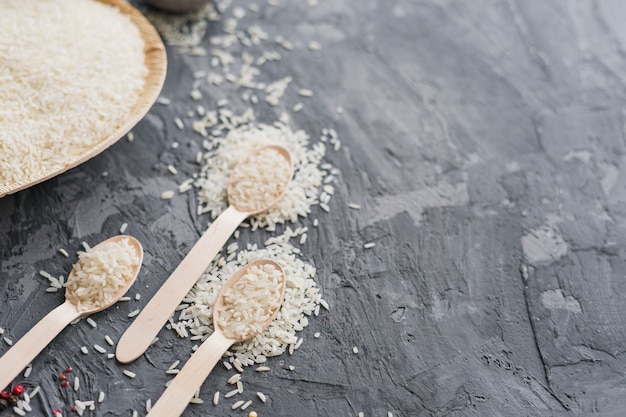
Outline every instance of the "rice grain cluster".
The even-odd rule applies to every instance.
[[[115,7],[92,0],[51,0],[41,1],[3,0],[0,15],[0,129],[0,186],[21,182],[66,165],[115,131],[127,117],[142,91],[148,71],[144,63],[144,43],[137,27]]]
[[[284,278],[283,273],[272,264],[258,266],[254,265],[248,268],[243,276],[230,288],[223,293],[223,309],[220,313],[217,325],[226,337],[235,340],[243,340],[248,339],[263,330],[263,325],[275,314],[281,303],[281,285]]]
[[[254,244],[249,244],[246,249],[238,252],[235,258],[228,261],[222,256],[217,257],[183,300],[178,309],[180,313],[177,321],[171,319],[168,327],[172,329],[181,337],[189,337],[193,340],[203,341],[213,333],[213,309],[219,292],[223,285],[238,269],[251,262],[261,259],[273,260],[282,266],[285,276],[285,291],[281,308],[274,319],[264,331],[245,341],[234,344],[226,354],[230,365],[242,373],[244,366],[264,363],[268,357],[279,355],[287,351],[292,354],[301,344],[303,340],[296,334],[309,324],[309,316],[319,314],[320,306],[328,309],[328,305],[323,299],[315,281],[316,270],[314,266],[303,261],[297,256],[300,251],[289,242],[291,238],[302,235],[304,228],[293,230],[288,227],[286,232],[281,235],[269,238],[265,243],[265,247],[261,248]]]
[[[270,147],[261,150],[253,155],[230,176],[228,194],[231,204],[241,211],[248,212],[256,212],[270,206],[283,192],[292,175],[291,167],[288,160],[277,150]]]
[[[294,169],[294,175],[284,195],[270,209],[252,217],[249,220],[253,230],[261,227],[273,232],[277,225],[288,221],[296,223],[299,217],[306,217],[311,211],[312,206],[320,203],[320,195],[326,193],[321,189],[335,178],[330,166],[322,165],[321,162],[325,154],[325,145],[319,142],[308,148],[309,138],[303,130],[293,132],[290,127],[280,122],[271,125],[248,123],[234,127],[222,138],[215,139],[215,147],[204,154],[205,161],[199,177],[195,184],[198,188],[199,214],[209,212],[214,219],[227,208],[227,189],[229,180],[235,166],[251,152],[267,145],[280,145],[290,152]]]
[[[85,251],[80,251],[78,261],[75,267],[75,273],[69,276],[66,287],[66,298],[81,311],[85,311],[107,305],[112,301],[117,292],[128,284],[133,277],[133,272],[139,263],[139,256],[133,246],[129,244],[128,238],[117,241],[107,242]]]

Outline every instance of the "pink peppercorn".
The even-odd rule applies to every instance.
[[[24,392],[24,388],[22,385],[18,384],[14,386],[12,390],[12,394],[18,396],[22,395]]]

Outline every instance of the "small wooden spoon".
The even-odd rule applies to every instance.
[[[240,223],[248,217],[266,211],[280,199],[286,190],[291,180],[291,174],[284,184],[279,184],[282,188],[282,192],[272,201],[254,211],[248,211],[238,207],[231,195],[232,185],[232,178],[228,188],[229,207],[219,215],[183,260],[131,324],[119,340],[116,350],[116,357],[119,362],[126,363],[133,361],[145,352],[181,301],[193,286]],[[290,172],[293,173],[293,164],[289,151],[281,146],[271,145],[259,148],[245,159],[237,164],[230,178],[237,177],[238,171],[245,169],[250,160],[261,152],[269,148],[278,151],[289,164]],[[251,182],[256,179],[250,178]]]
[[[225,291],[235,285],[238,280],[243,277],[250,267],[271,264],[281,272],[282,278],[279,283],[280,298],[275,301],[277,307],[273,313],[261,326],[263,330],[270,324],[280,309],[280,305],[284,297],[286,278],[283,270],[276,262],[269,260],[258,260],[250,263],[237,271],[224,285],[218,294],[213,310],[214,333],[200,345],[158,400],[146,417],[177,417],[181,415],[196,392],[222,357],[224,353],[233,343],[244,341],[227,338],[218,325],[220,316],[224,311],[224,302],[223,298]],[[253,338],[257,333],[248,335]]]
[[[49,313],[35,325],[15,344],[0,358],[0,389],[9,385],[13,380],[67,325],[76,319],[105,309],[112,305],[124,295],[134,282],[139,272],[143,258],[143,249],[139,241],[130,236],[120,235],[106,240],[91,249],[93,250],[108,242],[116,242],[124,239],[128,239],[129,244],[134,247],[139,258],[139,262],[133,271],[132,277],[125,287],[121,287],[108,304],[82,311],[68,300],[68,293],[70,289],[66,290],[66,301]],[[70,273],[70,277],[76,273],[76,264]]]

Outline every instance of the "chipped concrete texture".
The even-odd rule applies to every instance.
[[[260,415],[329,416],[430,416],[531,417],[624,416],[624,375],[626,371],[626,132],[626,2],[619,0],[429,0],[413,1],[365,0],[301,1],[255,2],[233,0],[222,16],[227,19],[239,5],[246,20],[232,30],[242,38],[248,26],[257,25],[268,33],[267,48],[279,52],[282,60],[264,63],[259,79],[294,78],[277,108],[265,105],[261,90],[256,119],[271,123],[287,112],[292,127],[305,130],[315,143],[327,128],[335,129],[343,145],[325,160],[340,169],[328,213],[318,207],[293,227],[308,226],[308,237],[301,254],[317,268],[317,281],[332,309],[310,319],[302,347],[293,354],[268,359],[269,373],[244,371],[244,400],[264,391],[269,403],[250,406]],[[135,379],[121,377],[124,367],[103,355],[78,353],[82,345],[102,344],[103,333],[116,340],[130,323],[127,313],[144,305],[205,230],[209,217],[197,214],[193,192],[163,202],[159,196],[199,170],[195,155],[203,150],[201,138],[189,129],[179,130],[172,120],[198,105],[189,95],[196,71],[221,70],[211,65],[212,55],[184,56],[170,46],[168,76],[163,93],[173,104],[155,106],[134,130],[135,141],[122,140],[96,158],[49,181],[0,200],[0,327],[15,340],[64,299],[61,294],[47,294],[39,269],[58,275],[68,272],[81,241],[96,242],[117,232],[124,221],[146,249],[145,265],[134,290],[142,296],[94,316],[99,328],[93,329],[83,321],[67,329],[34,361],[29,383],[43,387],[32,415],[50,415],[50,410],[63,407],[73,398],[90,399],[102,389],[111,400],[99,404],[93,416],[130,416],[135,409],[143,416],[146,399],[156,400],[171,377],[164,372],[175,360],[188,358],[194,342],[161,330],[158,343],[128,368],[138,374]],[[200,391],[205,404],[190,405],[183,416],[241,416],[227,400],[214,407],[210,400],[215,391],[227,392],[230,372],[218,365]],[[207,111],[224,97],[237,112],[249,105],[228,81],[202,91]],[[61,391],[53,376],[72,364],[83,387],[79,393]],[[239,246],[263,241],[270,234],[240,229]],[[222,23],[208,22],[203,47],[213,48],[209,36],[222,35]],[[249,51],[256,60],[261,50],[234,43],[233,58]],[[295,45],[291,52],[274,42],[279,35]],[[313,89],[313,97],[298,96],[299,88]],[[321,49],[313,53],[306,46],[319,41]],[[70,259],[58,254],[60,246],[71,252]],[[176,176],[166,169],[171,163],[179,170]],[[0,338],[0,355],[8,348]],[[290,111],[301,101],[302,111]]]
[[[568,246],[558,230],[548,225],[543,225],[522,236],[522,248],[526,259],[531,263],[536,263],[556,260],[567,253]]]
[[[576,313],[581,313],[581,307],[577,300],[570,296],[565,297],[563,294],[561,288],[556,290],[549,290],[542,292],[541,299],[544,306],[549,309],[562,309],[570,311]]]

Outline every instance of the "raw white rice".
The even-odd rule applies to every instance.
[[[231,409],[236,409],[242,405],[243,405],[245,401],[244,400],[240,400],[236,402],[231,406]]]
[[[314,95],[314,93],[312,90],[303,88],[303,89],[298,90],[299,95],[303,96],[304,97],[310,97]]]
[[[100,353],[106,353],[106,349],[101,346],[97,344],[94,344],[94,350],[98,351]]]
[[[264,403],[265,403],[267,399],[265,395],[261,392],[258,392],[256,393],[259,399]]]
[[[151,399],[147,399],[146,402],[146,406],[145,408],[147,413],[151,411],[152,405]]]
[[[241,406],[241,410],[244,410],[248,408],[252,403],[252,402],[253,401],[249,400],[247,401]]]
[[[86,320],[89,325],[93,328],[95,328],[97,327],[97,323],[91,318],[89,316]]]
[[[241,380],[241,375],[242,374],[238,373],[229,378],[227,382],[232,385],[232,384],[236,384],[237,382]]]
[[[253,229],[264,227],[271,231],[278,225],[288,221],[295,222],[301,217],[306,217],[311,211],[311,206],[319,203],[320,188],[334,179],[334,168],[323,169],[320,165],[326,149],[321,142],[308,149],[308,137],[304,131],[293,132],[286,124],[278,122],[273,125],[255,124],[247,122],[232,127],[224,138],[217,140],[217,146],[206,154],[204,164],[195,185],[200,188],[198,192],[199,213],[210,213],[214,219],[228,207],[227,194],[227,186],[233,168],[252,151],[266,145],[279,145],[285,147],[291,154],[295,173],[284,195],[268,210],[249,219]],[[242,116],[246,121],[250,116]],[[233,120],[229,123],[239,123]]]
[[[223,303],[224,307],[220,315],[218,323],[220,329],[226,337],[236,340],[245,340],[262,331],[262,325],[279,309],[281,300],[281,282],[285,279],[281,271],[271,264],[267,264],[259,266],[253,265],[247,269],[245,274],[230,288],[223,295]]]
[[[80,349],[83,354],[88,354],[88,350],[86,346],[82,346]]]
[[[308,44],[308,48],[312,51],[317,51],[321,50],[321,45],[319,42],[315,41],[310,41]]]
[[[128,226],[128,222],[127,224],[126,222],[122,224],[119,230],[120,235],[121,234],[124,234],[126,231]]]
[[[235,389],[229,392],[224,395],[224,398],[229,398],[239,393],[238,389]]]
[[[376,244],[372,242],[367,242],[369,243],[365,243],[363,247],[365,248],[363,249],[368,249],[372,248],[376,246]]]
[[[270,368],[266,366],[260,366],[256,368],[256,371],[259,372],[265,372],[270,371]]]
[[[133,272],[139,262],[139,256],[134,247],[130,245],[127,237],[116,241],[106,242],[93,249],[88,250],[84,252],[80,251],[78,261],[75,267],[75,273],[68,278],[66,289],[66,298],[77,307],[79,311],[83,311],[103,306],[109,303],[120,289],[126,286],[133,276]]]
[[[98,403],[102,403],[104,401],[105,397],[105,395],[106,395],[104,391],[100,391],[98,398]]]
[[[292,175],[291,166],[281,153],[273,148],[265,148],[252,155],[241,168],[231,173],[228,191],[229,200],[238,210],[246,212],[255,212],[269,206],[284,190]]]
[[[124,375],[125,375],[130,378],[134,378],[136,377],[136,373],[133,372],[125,369],[123,371]]]
[[[358,354],[359,352],[358,347],[354,346],[352,349],[352,350],[354,354]]]
[[[69,257],[69,255],[67,251],[63,248],[59,248],[58,250],[63,256],[68,257]]]
[[[137,316],[140,312],[140,309],[136,309],[132,311],[126,315],[130,318]]]
[[[115,131],[127,118],[142,91],[148,71],[144,63],[144,43],[137,27],[117,8],[98,1],[72,0],[28,1],[18,0],[3,0],[0,16],[0,50],[2,54],[2,79],[0,91],[3,113],[0,129],[3,133],[0,143],[0,187],[28,179],[43,172],[48,172],[76,160],[90,148]]]
[[[216,405],[220,402],[219,401],[220,391],[216,391],[213,397],[213,404]]]
[[[234,368],[241,372],[244,366],[249,366],[257,363],[258,358],[265,358],[279,355],[298,343],[300,339],[295,334],[308,325],[308,316],[314,313],[323,301],[314,279],[315,267],[300,260],[294,251],[295,247],[288,240],[297,234],[292,229],[288,228],[282,235],[271,237],[266,241],[264,248],[256,248],[252,246],[239,252],[236,258],[226,263],[223,257],[218,256],[182,301],[182,305],[186,305],[180,312],[176,327],[186,328],[192,336],[200,335],[204,340],[213,332],[212,314],[216,297],[223,283],[241,267],[255,260],[262,259],[274,260],[283,267],[286,277],[285,297],[278,315],[263,332],[246,341],[233,345],[227,354],[227,359]],[[265,370],[265,367],[258,367],[259,371]]]
[[[173,198],[175,194],[175,192],[171,190],[166,190],[168,191],[164,191],[161,195],[161,199],[166,200]]]

